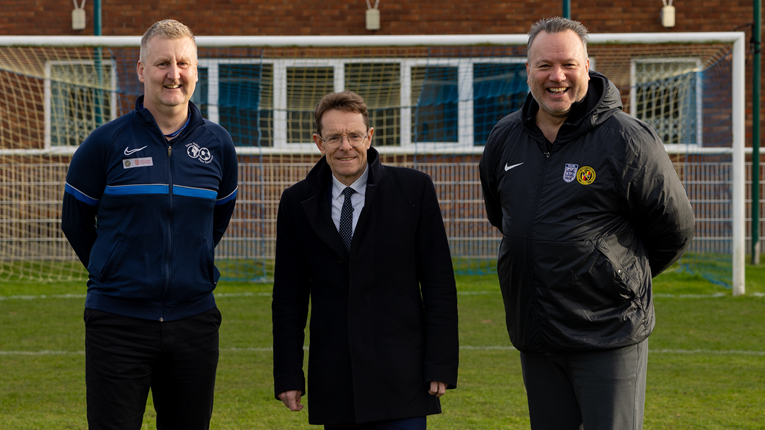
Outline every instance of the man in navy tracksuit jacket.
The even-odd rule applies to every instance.
[[[197,78],[196,44],[187,26],[167,19],[154,24],[143,37],[137,75],[144,84],[144,95],[137,100],[135,110],[95,130],[74,154],[66,181],[61,228],[89,273],[88,290],[85,306],[88,420],[90,428],[140,429],[149,390],[153,393],[158,429],[209,429],[218,356],[218,330],[221,319],[212,294],[220,274],[214,265],[214,248],[220,242],[233,212],[237,190],[237,158],[230,135],[221,127],[204,119],[190,100]]]

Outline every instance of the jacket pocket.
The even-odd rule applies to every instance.
[[[547,319],[565,321],[581,319],[592,321],[609,316],[609,311],[622,306],[634,299],[638,286],[624,268],[624,261],[631,259],[625,254],[629,251],[616,249],[605,239],[568,242],[536,242],[532,260],[534,278],[538,281],[533,285],[537,300],[543,308]]]
[[[116,246],[112,250],[100,271],[100,275],[99,277],[101,282],[105,281],[108,277],[115,263],[120,258],[126,242],[126,236],[120,235]]]
[[[611,235],[600,238],[594,242],[594,247],[610,265],[610,280],[621,289],[621,296],[627,300],[634,300],[636,295],[640,294],[640,289],[646,275],[647,259],[642,258],[644,264],[641,266],[641,256],[646,257],[635,236],[626,234],[621,236]]]
[[[595,312],[606,312],[634,301],[640,292],[642,276],[633,244],[629,238],[610,235],[587,241],[591,251],[579,269],[575,271],[577,296],[579,304],[585,309]]]
[[[398,306],[400,317],[405,329],[410,344],[415,351],[422,348],[424,343],[423,338],[423,323],[421,320],[424,316],[424,311],[421,304],[416,304],[409,292],[396,297],[396,301]]]
[[[202,242],[200,246],[202,250],[202,260],[201,262],[203,270],[203,274],[206,275],[208,281],[213,283],[217,283],[217,277],[220,276],[216,274],[216,269],[214,263],[214,250],[209,247],[206,240],[202,239]]]

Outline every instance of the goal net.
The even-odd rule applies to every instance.
[[[376,129],[374,143],[384,163],[415,168],[428,173],[435,182],[456,268],[465,273],[493,272],[500,235],[486,222],[477,167],[485,141],[496,121],[521,107],[526,95],[526,35],[478,36],[199,37],[199,81],[192,100],[207,118],[224,126],[232,134],[240,159],[240,186],[236,210],[226,234],[215,254],[224,279],[249,280],[268,278],[273,263],[276,213],[281,191],[303,178],[320,156],[311,138],[314,128],[311,112],[319,99],[329,92],[350,89],[363,96],[370,108],[370,123]],[[86,274],[60,230],[61,200],[69,161],[76,148],[96,127],[130,111],[143,89],[136,76],[139,37],[35,37],[0,37],[0,255],[0,279],[44,281],[86,279]],[[651,124],[662,138],[695,209],[697,220],[696,239],[681,263],[684,268],[728,287],[743,279],[744,220],[743,103],[743,33],[592,34],[588,46],[592,69],[605,73],[620,89],[625,111]],[[739,259],[742,266],[740,276],[734,273]]]

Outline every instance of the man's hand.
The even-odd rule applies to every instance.
[[[302,410],[304,406],[300,404],[302,392],[298,390],[293,390],[280,393],[279,397],[285,405],[287,407],[292,411],[295,412]]]
[[[445,393],[446,389],[446,384],[442,382],[435,381],[431,381],[430,384],[430,388],[428,392],[430,394],[440,398]]]

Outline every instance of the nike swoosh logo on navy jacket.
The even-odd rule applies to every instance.
[[[147,109],[136,110],[99,127],[86,139],[73,156],[67,176],[62,217],[62,229],[89,273],[88,290],[85,307],[137,318],[170,321],[202,313],[216,306],[212,293],[220,274],[214,265],[214,249],[226,230],[235,205],[237,190],[237,160],[234,145],[228,133],[220,126],[204,119],[196,107],[190,103],[191,118],[186,129],[173,141],[167,142]]]

